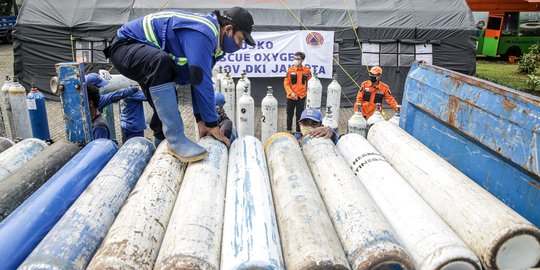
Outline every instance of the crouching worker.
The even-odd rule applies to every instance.
[[[338,140],[338,135],[334,132],[332,128],[328,127],[322,125],[322,115],[320,111],[314,108],[310,108],[303,111],[300,118],[299,122],[301,133],[295,133],[294,136],[300,141],[304,138],[308,136],[314,138],[324,137],[325,138],[330,138],[335,144]]]
[[[218,124],[221,134],[222,134],[229,139],[231,144],[237,137],[237,132],[232,121],[227,116],[223,107],[226,102],[225,100],[225,96],[221,93],[216,91],[215,96],[216,108],[216,112],[218,115]]]
[[[105,119],[101,115],[98,109],[98,105],[100,101],[100,97],[99,90],[96,86],[92,84],[87,84],[87,93],[88,97],[89,105],[90,116],[92,120],[92,131],[94,139],[104,138],[106,139],[110,139],[110,132]]]
[[[200,161],[208,155],[206,149],[188,139],[185,134],[183,121],[178,109],[178,103],[174,83],[185,84],[191,83],[193,113],[198,125],[199,137],[210,135],[229,146],[229,139],[222,135],[218,126],[218,116],[215,109],[215,99],[211,71],[214,64],[222,58],[224,53],[234,53],[240,49],[244,41],[251,46],[255,45],[251,33],[254,22],[250,13],[245,8],[235,7],[222,14],[218,11],[208,14],[200,14],[177,10],[170,10],[150,14],[125,24],[118,30],[115,40],[103,51],[121,74],[138,82],[155,112],[150,124],[157,144],[166,137],[168,152],[180,160],[186,162]]]

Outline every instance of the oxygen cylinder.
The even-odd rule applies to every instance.
[[[218,66],[218,71],[216,77],[216,85],[215,92],[221,92],[222,90],[222,80],[225,76],[224,72],[223,74],[223,70],[222,66]]]
[[[399,126],[400,117],[400,113],[398,112],[397,112],[392,116],[394,117],[392,117],[388,120],[389,122]]]
[[[368,126],[367,121],[363,116],[361,112],[361,108],[362,104],[361,103],[357,103],[357,111],[351,117],[348,121],[348,133],[356,133],[361,135],[365,138],[367,136]]]
[[[238,103],[240,98],[242,97],[244,90],[247,84],[246,82],[245,71],[241,74],[241,78],[238,81],[236,85],[236,103]],[[234,122],[235,122],[236,125],[239,121],[238,117],[240,116],[237,114]],[[251,94],[251,89],[249,84],[248,87],[248,94]]]
[[[332,108],[333,112],[332,112],[335,117],[335,119],[339,119],[340,106],[341,96],[341,91],[342,93],[341,87],[337,81],[337,74],[333,74],[333,81],[328,85],[327,92],[327,97],[326,106]]]
[[[221,90],[221,78],[222,80],[224,75],[222,72],[222,67],[219,65],[215,65],[213,69],[212,70],[213,74],[213,78],[212,80],[214,83],[214,91],[216,92],[220,92]],[[215,74],[214,76],[214,72],[215,70]]]
[[[377,103],[376,106],[377,106],[375,112],[367,121],[368,127],[370,127],[374,124],[378,122],[385,121],[385,120],[381,113],[382,108],[380,103]]]
[[[270,136],[277,132],[278,107],[278,103],[277,99],[273,95],[273,90],[272,86],[267,86],[267,96],[262,100],[261,105],[262,112],[261,121],[261,140],[264,144]]]
[[[15,132],[13,123],[14,123],[11,105],[9,100],[8,91],[12,83],[11,79],[7,74],[5,82],[2,87],[1,90],[2,105],[5,109],[5,119],[4,123],[10,128],[11,139],[15,139]]]
[[[138,85],[138,82],[137,82],[119,74],[114,74],[109,76],[111,77],[106,81],[108,81],[107,85],[101,87],[101,90],[105,93],[109,93],[122,89],[132,86]]]
[[[245,83],[248,87],[248,92],[251,96],[251,83],[248,77],[247,76],[246,70],[243,70],[242,74],[241,75],[243,76]]]
[[[332,128],[337,134],[338,131],[338,124],[337,119],[334,118],[333,110],[332,106],[327,106],[326,114],[322,121],[322,125],[328,127]]]
[[[217,78],[217,76],[219,69],[219,65],[214,65],[211,72],[212,72],[212,76],[213,78]]]
[[[235,97],[235,86],[234,82],[230,76],[229,72],[227,72],[225,77],[222,81],[222,92],[225,98],[225,103],[223,107],[224,107],[225,112],[230,119],[235,119],[236,100]]]
[[[23,139],[32,137],[32,133],[27,105],[26,96],[26,91],[24,87],[19,83],[16,77],[13,77],[13,84],[9,87],[8,94],[13,115],[13,124],[15,131],[14,137],[18,137]]]
[[[320,109],[321,107],[322,89],[322,85],[317,77],[317,73],[314,73],[314,76],[308,81],[307,86],[306,108],[313,108]]]
[[[243,74],[242,74],[236,85],[236,99],[237,103],[238,101],[243,94],[246,84],[245,78]],[[250,95],[250,90],[248,86],[248,92]]]
[[[254,99],[249,95],[247,86],[244,87],[244,93],[240,99],[238,104],[237,111],[239,122],[238,120],[237,126],[238,136],[239,138],[243,137],[247,135],[254,136]]]
[[[33,83],[30,93],[27,96],[27,105],[29,114],[33,137],[38,138],[42,140],[50,140],[50,135],[48,123],[47,114],[44,96]]]

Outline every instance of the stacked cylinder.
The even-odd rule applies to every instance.
[[[30,120],[33,137],[43,140],[50,140],[51,136],[50,135],[45,102],[45,98],[43,94],[39,91],[35,85],[33,84],[30,92],[27,96],[27,104]]]

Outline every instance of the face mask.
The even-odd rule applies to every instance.
[[[377,81],[377,76],[369,76],[371,82],[374,83]]]
[[[295,66],[299,66],[301,63],[301,61],[299,60],[294,60],[294,64]]]
[[[220,116],[224,113],[224,109],[222,107],[216,106],[216,113]]]
[[[226,52],[227,53],[233,53],[237,51],[241,48],[236,42],[234,36],[231,37],[226,34],[225,34],[223,38],[222,45],[222,50]]]
[[[305,136],[308,132],[313,130],[314,128],[315,127],[301,125],[300,128],[302,135]]]

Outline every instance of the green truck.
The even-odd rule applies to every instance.
[[[507,58],[511,56],[519,57],[523,54],[528,52],[531,45],[536,43],[540,43],[540,12],[507,12],[503,14],[497,15],[484,12],[473,12],[477,25],[477,55],[482,55],[494,57],[501,56]]]

